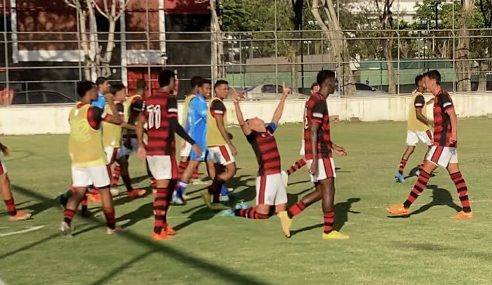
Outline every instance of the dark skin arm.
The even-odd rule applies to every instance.
[[[318,170],[317,147],[318,142],[316,141],[318,140],[317,133],[319,129],[320,125],[321,124],[316,123],[312,123],[311,125],[310,132],[311,140],[311,144],[313,156],[313,161],[311,165],[311,167],[309,171],[311,174],[315,174]]]
[[[432,125],[432,122],[423,114],[422,109],[423,108],[416,108],[415,110],[417,119],[423,123],[430,126]]]

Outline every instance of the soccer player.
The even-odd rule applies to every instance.
[[[92,102],[92,105],[99,108],[104,110],[106,103],[105,97],[110,91],[110,87],[108,79],[104,77],[98,77],[96,80],[97,91],[97,95],[98,95],[97,99]]]
[[[123,130],[133,131],[134,132],[136,128],[135,123],[126,123],[129,119],[127,115],[131,106],[131,104],[127,102],[127,95],[126,88],[122,83],[118,83],[111,86],[110,90],[113,95],[119,114],[123,119],[122,123],[119,126],[111,123],[103,122],[103,144],[105,148],[105,152],[107,157],[108,166],[108,170],[111,178],[111,170],[114,164],[122,165],[123,169],[122,178],[127,191],[128,198],[137,198],[145,195],[146,191],[142,189],[134,189],[132,186],[128,171],[128,154],[120,152],[121,143]],[[132,142],[128,137],[124,140],[127,146],[123,146],[126,150],[130,147],[137,148],[136,145],[131,146]],[[106,105],[106,112],[111,115],[110,105]],[[142,106],[142,102],[140,99],[140,110]],[[114,197],[113,188],[111,190]],[[116,188],[114,192],[118,193]],[[135,105],[139,103],[132,103]]]
[[[395,173],[395,178],[399,183],[403,183],[405,179],[404,174],[404,170],[408,160],[415,150],[416,144],[420,141],[425,144],[430,148],[432,144],[432,135],[429,127],[433,124],[426,116],[425,108],[426,104],[423,94],[424,90],[423,75],[418,75],[415,79],[416,90],[412,94],[410,109],[409,111],[407,125],[407,140],[406,138],[407,147],[400,161],[399,170]]]
[[[92,185],[98,189],[101,197],[102,207],[106,220],[108,234],[112,234],[120,230],[115,224],[115,212],[112,199],[110,192],[110,180],[106,166],[106,159],[102,143],[101,122],[104,121],[116,124],[120,124],[122,121],[118,113],[117,108],[113,101],[113,97],[107,94],[105,99],[113,115],[107,114],[104,110],[90,105],[98,97],[94,83],[87,81],[82,81],[77,84],[77,90],[80,100],[72,109],[69,116],[70,129],[69,146],[69,151],[72,164],[71,168],[74,193],[69,198],[64,211],[64,217],[59,230],[66,235],[71,235],[72,228],[71,223],[76,212],[80,201],[85,194],[87,187]]]
[[[412,204],[421,194],[426,188],[428,182],[433,171],[439,166],[446,168],[450,176],[456,187],[462,206],[462,210],[452,217],[459,219],[471,219],[473,215],[469,198],[468,193],[467,185],[460,171],[458,160],[457,144],[458,140],[458,122],[453,102],[449,94],[441,86],[441,76],[437,69],[424,73],[424,85],[425,89],[434,95],[434,105],[433,109],[434,117],[434,142],[427,155],[426,160],[420,170],[417,182],[403,204],[398,204],[386,209],[391,214],[399,216],[407,216],[411,213],[409,209]]]
[[[195,97],[198,92],[198,87],[199,83],[204,79],[199,76],[193,76],[190,81],[190,85],[191,89],[185,98],[183,105],[182,118],[182,124],[189,135],[192,135],[189,131],[190,127],[190,123],[188,121],[188,113],[189,107],[191,100],[195,98]],[[180,154],[181,158],[179,165],[179,176],[181,177],[183,171],[187,168],[190,158],[191,149],[191,145],[185,141],[182,142]],[[196,169],[192,175],[197,178],[199,176]]]
[[[4,200],[7,210],[9,217],[9,221],[19,221],[28,219],[32,216],[30,212],[21,210],[17,210],[15,204],[11,188],[10,182],[5,165],[0,158],[0,191]],[[9,156],[9,149],[4,145],[0,142],[0,150],[4,156]]]
[[[295,204],[289,208],[288,212],[281,212],[278,215],[281,220],[283,229],[286,236],[290,238],[290,233],[291,219],[299,214],[306,208],[317,201],[322,200],[323,221],[324,221],[322,238],[339,240],[348,239],[348,236],[333,229],[335,217],[334,207],[335,191],[335,165],[332,157],[332,153],[342,156],[347,156],[346,150],[332,142],[330,130],[330,120],[326,101],[327,97],[335,91],[336,83],[335,73],[330,70],[322,70],[317,75],[317,82],[320,87],[320,91],[312,95],[305,104],[304,126],[305,156],[311,179],[315,186],[315,190],[305,196]]]
[[[256,179],[256,207],[252,207],[245,209],[227,210],[223,213],[230,216],[234,215],[251,219],[266,219],[270,217],[275,213],[285,212],[287,204],[287,193],[281,175],[281,161],[274,133],[278,126],[279,121],[283,113],[285,103],[290,91],[284,83],[283,94],[273,116],[271,121],[268,125],[261,119],[257,117],[245,121],[240,106],[240,99],[237,93],[234,94],[234,105],[238,122],[247,140],[251,145],[256,156],[259,167]]]
[[[215,97],[211,100],[207,117],[207,139],[208,151],[215,164],[215,173],[209,174],[213,180],[212,184],[208,188],[208,190],[202,193],[202,197],[205,203],[210,209],[217,210],[226,209],[220,202],[220,194],[223,185],[235,175],[236,171],[235,156],[237,155],[237,151],[231,140],[231,136],[227,131],[227,121],[226,119],[227,111],[223,101],[228,96],[229,90],[228,82],[224,80],[218,80],[214,85]]]
[[[153,240],[166,240],[176,233],[167,222],[167,215],[173,191],[178,175],[177,163],[175,156],[175,133],[176,133],[191,144],[197,155],[201,155],[201,151],[199,147],[178,122],[177,115],[178,111],[176,98],[170,95],[174,88],[175,76],[174,72],[170,70],[160,70],[158,78],[160,90],[144,100],[144,110],[139,117],[137,128],[137,135],[139,142],[138,155],[140,159],[147,159],[151,173],[156,180],[154,191],[154,201],[153,205],[154,213],[154,228],[152,236]],[[147,138],[144,143],[144,129],[146,130]]]
[[[188,132],[198,145],[202,151],[199,156],[194,150],[191,150],[189,163],[181,176],[172,200],[174,204],[183,205],[185,202],[184,195],[188,184],[192,178],[194,170],[198,167],[199,163],[206,160],[205,156],[207,147],[207,114],[208,108],[206,100],[210,98],[211,92],[211,81],[203,78],[198,84],[198,92],[190,102],[187,114],[187,120]]]
[[[305,153],[304,140],[301,140],[301,145],[300,154],[301,158],[292,164],[286,171],[282,171],[282,178],[284,182],[284,185],[287,186],[288,181],[288,177],[306,165]],[[316,82],[312,84],[310,89],[311,95],[315,94],[315,93],[319,92],[319,86]]]

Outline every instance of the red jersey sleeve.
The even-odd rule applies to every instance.
[[[415,97],[414,105],[415,109],[422,109],[425,105],[425,99],[423,95],[419,95]]]
[[[178,116],[178,107],[176,98],[172,97],[170,99],[169,97],[167,104],[167,109],[168,115],[171,119],[172,117],[177,118]]]
[[[210,107],[211,114],[215,117],[217,115],[224,115],[226,111],[226,108],[223,102],[219,100],[214,100]]]
[[[327,112],[327,108],[326,101],[322,100],[318,100],[314,105],[311,111],[311,115],[309,119],[311,120],[311,122],[317,123],[321,124],[323,122],[323,118],[324,116]]]
[[[89,108],[87,114],[87,119],[89,123],[90,126],[94,129],[99,129],[101,121],[107,116],[104,114],[104,110],[101,109],[97,107],[92,106],[90,107]]]

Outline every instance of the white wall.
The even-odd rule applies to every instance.
[[[20,106],[0,107],[0,134],[11,135],[46,134],[63,134],[69,132],[68,117],[71,105],[60,105],[56,106]],[[330,115],[338,115],[340,120],[348,120],[353,117],[357,117],[362,121],[379,121],[383,120],[396,121],[406,121],[410,96],[388,96],[375,98],[328,99],[328,106]],[[452,96],[458,116],[462,118],[492,115],[492,93],[467,95],[457,94]],[[241,102],[242,109],[246,119],[257,116],[266,121],[270,120],[277,105],[277,101]],[[304,100],[290,100],[286,104],[281,122],[302,122],[304,110]],[[228,101],[226,105],[228,109],[228,123],[233,124],[237,123],[232,102]],[[432,115],[432,105],[428,105],[428,116]]]

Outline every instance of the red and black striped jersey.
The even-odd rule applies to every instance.
[[[158,91],[151,96],[145,99],[143,109],[143,115],[145,119],[145,127],[147,135],[147,140],[145,147],[148,155],[175,155],[175,135],[171,125],[170,118],[177,118],[178,111],[176,98],[171,96],[166,92]]]
[[[454,109],[453,101],[447,91],[441,90],[435,97],[433,110],[434,114],[434,144],[440,146],[452,147],[456,147],[457,143],[450,143],[449,140],[452,134],[452,128],[451,124],[450,117],[447,112]]]
[[[259,167],[258,176],[262,176],[267,175],[276,174],[281,172],[281,163],[280,156],[275,138],[274,133],[277,127],[275,123],[271,122],[266,128],[265,132],[253,132],[246,136],[249,143],[251,144],[256,156]]]
[[[313,152],[311,142],[311,126],[314,122],[320,125],[317,134],[317,158],[326,158],[331,156],[332,144],[330,130],[330,122],[326,99],[319,93],[312,94],[305,105],[304,118],[304,134],[305,156],[307,160],[313,159]]]

